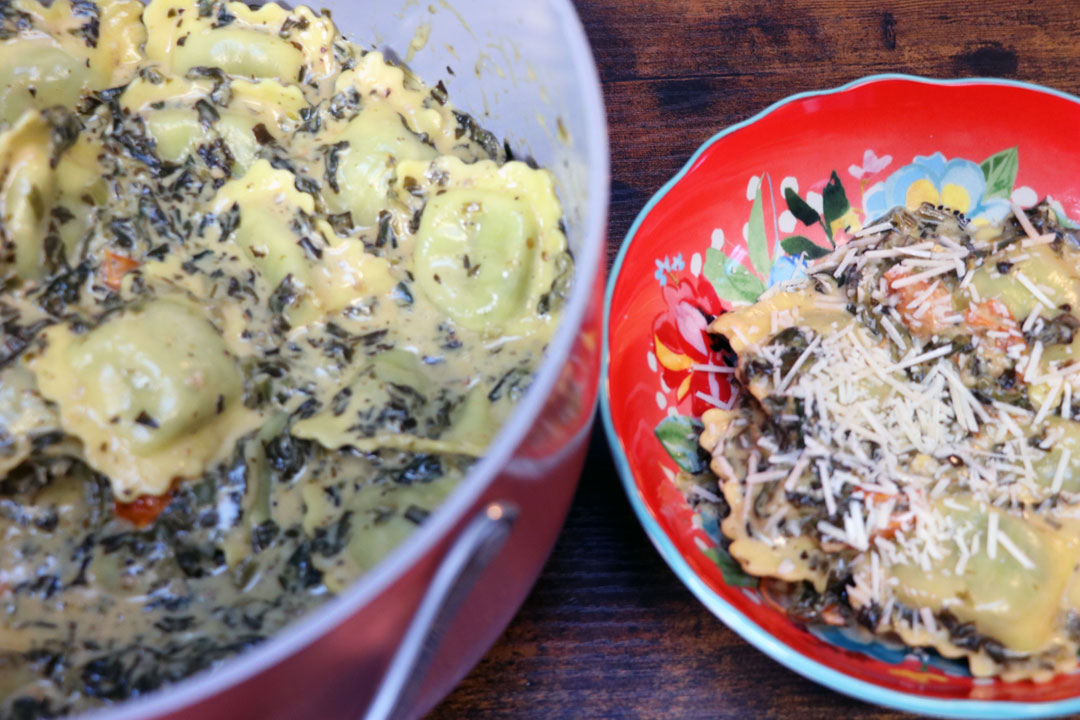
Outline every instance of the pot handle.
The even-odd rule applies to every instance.
[[[374,699],[364,715],[364,720],[396,720],[403,717],[432,660],[451,621],[480,574],[503,546],[518,515],[518,508],[510,502],[498,502],[490,504],[472,520],[446,553],[382,679]]]

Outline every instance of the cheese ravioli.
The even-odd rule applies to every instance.
[[[142,307],[133,307],[80,336],[63,326],[53,327],[44,334],[45,349],[31,364],[43,396],[58,404],[63,427],[83,442],[88,464],[111,479],[116,496],[127,501],[143,494],[163,494],[174,482],[200,476],[210,463],[230,453],[237,438],[257,426],[260,416],[241,407],[242,377],[235,359],[228,353],[218,332],[197,308],[182,300],[158,299]]]

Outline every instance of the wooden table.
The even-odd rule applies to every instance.
[[[612,257],[642,205],[710,135],[795,92],[836,86],[870,73],[901,72],[937,77],[992,76],[1022,79],[1080,95],[1080,3],[1073,0],[957,0],[953,2],[848,0],[772,0],[719,2],[707,0],[576,0],[600,69],[610,123],[612,159],[612,200],[608,247]],[[785,669],[740,639],[696,601],[661,560],[641,530],[622,491],[599,427],[567,525],[537,586],[501,640],[456,691],[431,714],[436,720],[485,717],[516,718],[828,718],[899,717],[824,689]]]

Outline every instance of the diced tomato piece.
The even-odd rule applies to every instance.
[[[871,536],[871,540],[880,537],[887,540],[892,540],[896,534],[902,527],[902,522],[894,517],[890,517],[888,525],[886,527],[875,530]]]
[[[888,287],[888,292],[899,300],[896,309],[904,323],[914,335],[927,336],[935,334],[949,326],[939,321],[936,310],[940,307],[951,313],[952,299],[950,291],[940,283],[926,299],[932,307],[917,314],[920,308],[911,306],[934,284],[935,280],[922,280],[895,288],[895,283],[911,275],[908,269],[900,265],[895,265],[884,274]]]
[[[843,626],[847,625],[847,621],[840,609],[839,605],[832,604],[825,607],[821,612],[821,618],[826,624],[834,626]]]
[[[786,582],[778,579],[766,577],[762,579],[759,585],[760,594],[766,605],[785,615],[788,613],[788,609],[774,593],[781,594],[787,586]]]
[[[990,331],[1010,333],[1008,337],[994,337],[994,344],[1003,351],[1013,344],[1025,344],[1025,340],[1020,332],[1019,325],[1006,305],[997,299],[989,299],[977,305],[972,304],[964,315],[967,325],[982,335]]]
[[[105,251],[105,259],[102,265],[102,280],[105,285],[111,289],[115,290],[119,290],[123,277],[129,272],[139,267],[140,263],[132,258],[109,251]]]
[[[871,541],[875,538],[880,537],[888,540],[892,540],[898,530],[902,529],[902,522],[894,515],[889,518],[889,522],[884,528],[876,529],[871,535]],[[866,502],[867,506],[880,504],[896,498],[897,496],[883,493],[873,492],[866,493]]]
[[[114,507],[116,515],[132,523],[138,528],[144,528],[151,524],[171,502],[173,495],[172,490],[160,496],[150,495],[140,496],[130,503],[115,502]]]

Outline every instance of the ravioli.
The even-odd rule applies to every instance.
[[[6,28],[0,41],[0,125],[15,122],[25,110],[42,110],[58,105],[73,107],[86,92],[122,85],[131,80],[141,59],[140,46],[145,42],[146,32],[139,20],[143,5],[135,0],[106,0],[100,3],[74,3],[69,0],[57,0],[46,7],[32,0],[14,0],[0,9],[0,27]]]
[[[335,212],[350,212],[352,221],[362,226],[375,227],[389,200],[398,161],[432,160],[439,154],[434,148],[420,140],[401,120],[401,116],[392,106],[375,101],[365,104],[358,114],[333,135],[333,143],[326,152],[324,175],[333,179],[327,197],[328,206]]]
[[[317,90],[339,70],[338,52],[333,51],[338,34],[329,19],[301,5],[291,12],[272,2],[253,9],[240,2],[208,4],[191,0],[187,2],[152,2],[142,16],[147,29],[146,56],[168,74],[183,75],[196,68],[218,68],[228,75],[253,79],[266,78],[295,84],[302,89],[314,85]],[[348,54],[348,46],[338,44]]]
[[[417,279],[422,290],[435,304],[445,308],[458,323],[473,330],[503,331],[536,321],[541,298],[551,287],[557,275],[557,261],[566,251],[566,240],[559,226],[560,215],[548,174],[516,161],[499,166],[487,160],[466,164],[454,157],[439,159],[426,166],[415,162],[398,164],[398,193],[422,197],[425,201],[416,240]]]
[[[727,513],[720,523],[732,556],[746,572],[766,579],[769,596],[805,620],[856,625],[967,661],[974,675],[1043,680],[1076,667],[1078,649],[1080,529],[1080,416],[1072,399],[1080,365],[1071,353],[1080,324],[1072,298],[1080,291],[1080,237],[1061,224],[1045,202],[1028,213],[1018,209],[1002,226],[977,229],[941,209],[896,210],[850,244],[812,265],[807,277],[776,286],[753,305],[720,315],[709,330],[725,337],[739,358],[735,378],[743,399],[733,407],[707,410],[700,444],[709,452]]]
[[[241,406],[242,378],[236,360],[229,355],[219,334],[202,313],[184,301],[159,299],[110,319],[80,338],[65,327],[54,327],[45,333],[45,351],[30,364],[44,397],[58,404],[63,428],[82,441],[89,465],[110,478],[116,497],[123,499],[162,494],[175,482],[200,476],[209,464],[231,452],[238,437],[257,426],[260,417]]]
[[[313,223],[314,197],[296,190],[292,173],[275,169],[265,160],[258,160],[247,175],[225,184],[218,192],[212,211],[220,215],[235,211],[237,226],[228,239],[241,247],[266,281],[269,291],[287,285],[289,298],[283,305],[292,321],[301,321],[315,312],[322,314],[341,310],[357,299],[383,295],[395,285],[386,260],[364,252],[362,244],[341,241],[325,221]]]
[[[334,93],[346,104],[354,96],[360,98],[360,107],[380,107],[399,116],[401,125],[425,144],[429,144],[441,154],[449,154],[454,147],[468,148],[468,144],[460,140],[468,133],[476,140],[476,130],[462,127],[461,120],[442,95],[437,95],[404,69],[387,63],[385,58],[380,52],[368,52],[358,59],[354,68],[341,74],[335,82]],[[484,147],[485,154],[489,156],[498,154],[489,147]],[[481,155],[475,152],[470,159],[478,159]]]
[[[16,126],[0,134],[0,166],[3,170],[0,192],[0,232],[4,248],[1,266],[29,279],[40,277],[44,271],[45,250],[44,243],[48,219],[48,213],[57,192],[57,179],[50,162],[54,151],[51,126],[40,112],[30,112],[23,116]]]
[[[309,107],[299,88],[264,79],[258,82],[235,80],[225,85],[225,80],[197,76],[193,78],[154,81],[138,78],[128,85],[121,97],[121,106],[131,111],[143,114],[150,134],[155,140],[157,152],[162,159],[179,163],[198,152],[199,147],[218,138],[226,144],[233,160],[229,169],[241,176],[256,159],[259,142],[254,128],[260,127],[264,140],[285,138],[301,122],[300,111]]]
[[[59,422],[54,411],[41,396],[37,388],[33,374],[23,367],[15,366],[0,373],[0,472],[5,474],[17,467],[31,455],[35,438],[49,432],[54,432],[59,429]]]
[[[497,428],[508,413],[508,403],[493,402],[476,389],[452,402],[433,402],[421,392],[409,392],[407,388],[426,388],[432,385],[430,374],[424,370],[421,360],[407,351],[393,350],[382,354],[341,390],[358,399],[346,411],[333,406],[295,424],[293,429],[295,436],[315,440],[327,448],[350,448],[364,452],[390,448],[422,453],[436,453],[480,457]],[[417,422],[406,427],[388,427],[380,418],[387,406],[408,407],[411,416]]]

